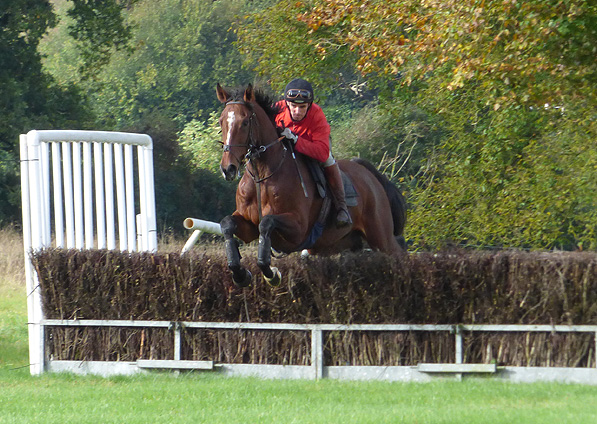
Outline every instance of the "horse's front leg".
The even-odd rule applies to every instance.
[[[228,267],[233,272],[233,280],[235,284],[241,287],[246,287],[251,284],[252,276],[251,272],[243,267],[241,264],[241,257],[239,249],[239,241],[233,237],[239,231],[237,219],[244,219],[240,217],[231,215],[226,217],[219,223],[225,240],[225,245]]]
[[[273,230],[277,228],[278,225],[276,217],[272,215],[265,215],[260,223],[259,228],[258,265],[262,272],[266,281],[273,286],[278,286],[281,281],[281,272],[275,267],[271,267],[271,234]]]

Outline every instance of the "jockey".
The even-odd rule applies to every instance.
[[[283,128],[282,135],[293,142],[297,151],[318,161],[323,167],[326,178],[330,187],[334,205],[337,211],[336,222],[337,228],[353,224],[346,205],[344,189],[339,167],[331,153],[330,132],[330,127],[320,106],[313,102],[314,98],[313,89],[310,83],[302,79],[294,79],[285,87],[284,100],[279,101],[280,112],[276,118],[276,126]]]

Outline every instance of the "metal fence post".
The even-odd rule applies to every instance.
[[[462,338],[462,328],[457,324],[454,328],[455,338],[455,364],[463,364]],[[455,378],[459,381],[463,380],[462,379],[462,373],[457,373]]]
[[[313,369],[313,375],[316,380],[323,378],[323,330],[315,328],[311,332],[312,342],[311,361],[311,365]]]

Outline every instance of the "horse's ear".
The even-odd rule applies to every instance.
[[[216,89],[217,96],[218,100],[222,103],[226,103],[230,98],[230,97],[229,93],[226,92],[224,88],[223,89],[219,83],[218,82]]]
[[[252,84],[248,84],[244,94],[244,101],[247,103],[253,102],[255,101],[255,97],[254,90]]]

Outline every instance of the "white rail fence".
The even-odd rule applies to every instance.
[[[49,247],[85,249],[119,249],[123,251],[155,251],[157,247],[152,141],[149,136],[141,134],[95,131],[59,130],[33,131],[20,136],[23,232],[28,303],[28,313],[31,374],[38,374],[44,371],[43,334],[41,299],[36,275],[32,268],[29,253],[33,251]]]
[[[475,333],[577,333],[592,334],[597,348],[597,326],[535,325],[466,325],[394,324],[355,324],[351,325],[321,324],[191,322],[105,320],[43,320],[43,326],[51,327],[168,328],[172,333],[174,350],[172,359],[140,359],[134,362],[53,360],[48,362],[48,370],[59,372],[88,373],[106,376],[117,374],[133,374],[153,369],[188,370],[207,370],[230,376],[250,376],[264,378],[297,379],[318,379],[325,378],[349,380],[430,381],[435,378],[451,378],[459,380],[465,375],[490,375],[496,378],[518,382],[552,381],[587,384],[597,384],[597,367],[583,368],[500,366],[493,364],[464,363],[463,337]],[[325,332],[356,332],[449,333],[455,336],[453,363],[422,363],[412,366],[362,366],[356,365],[326,366],[324,362]],[[242,364],[218,363],[184,359],[182,355],[182,332],[188,329],[232,330],[245,331],[289,331],[310,333],[311,342],[310,365]]]

